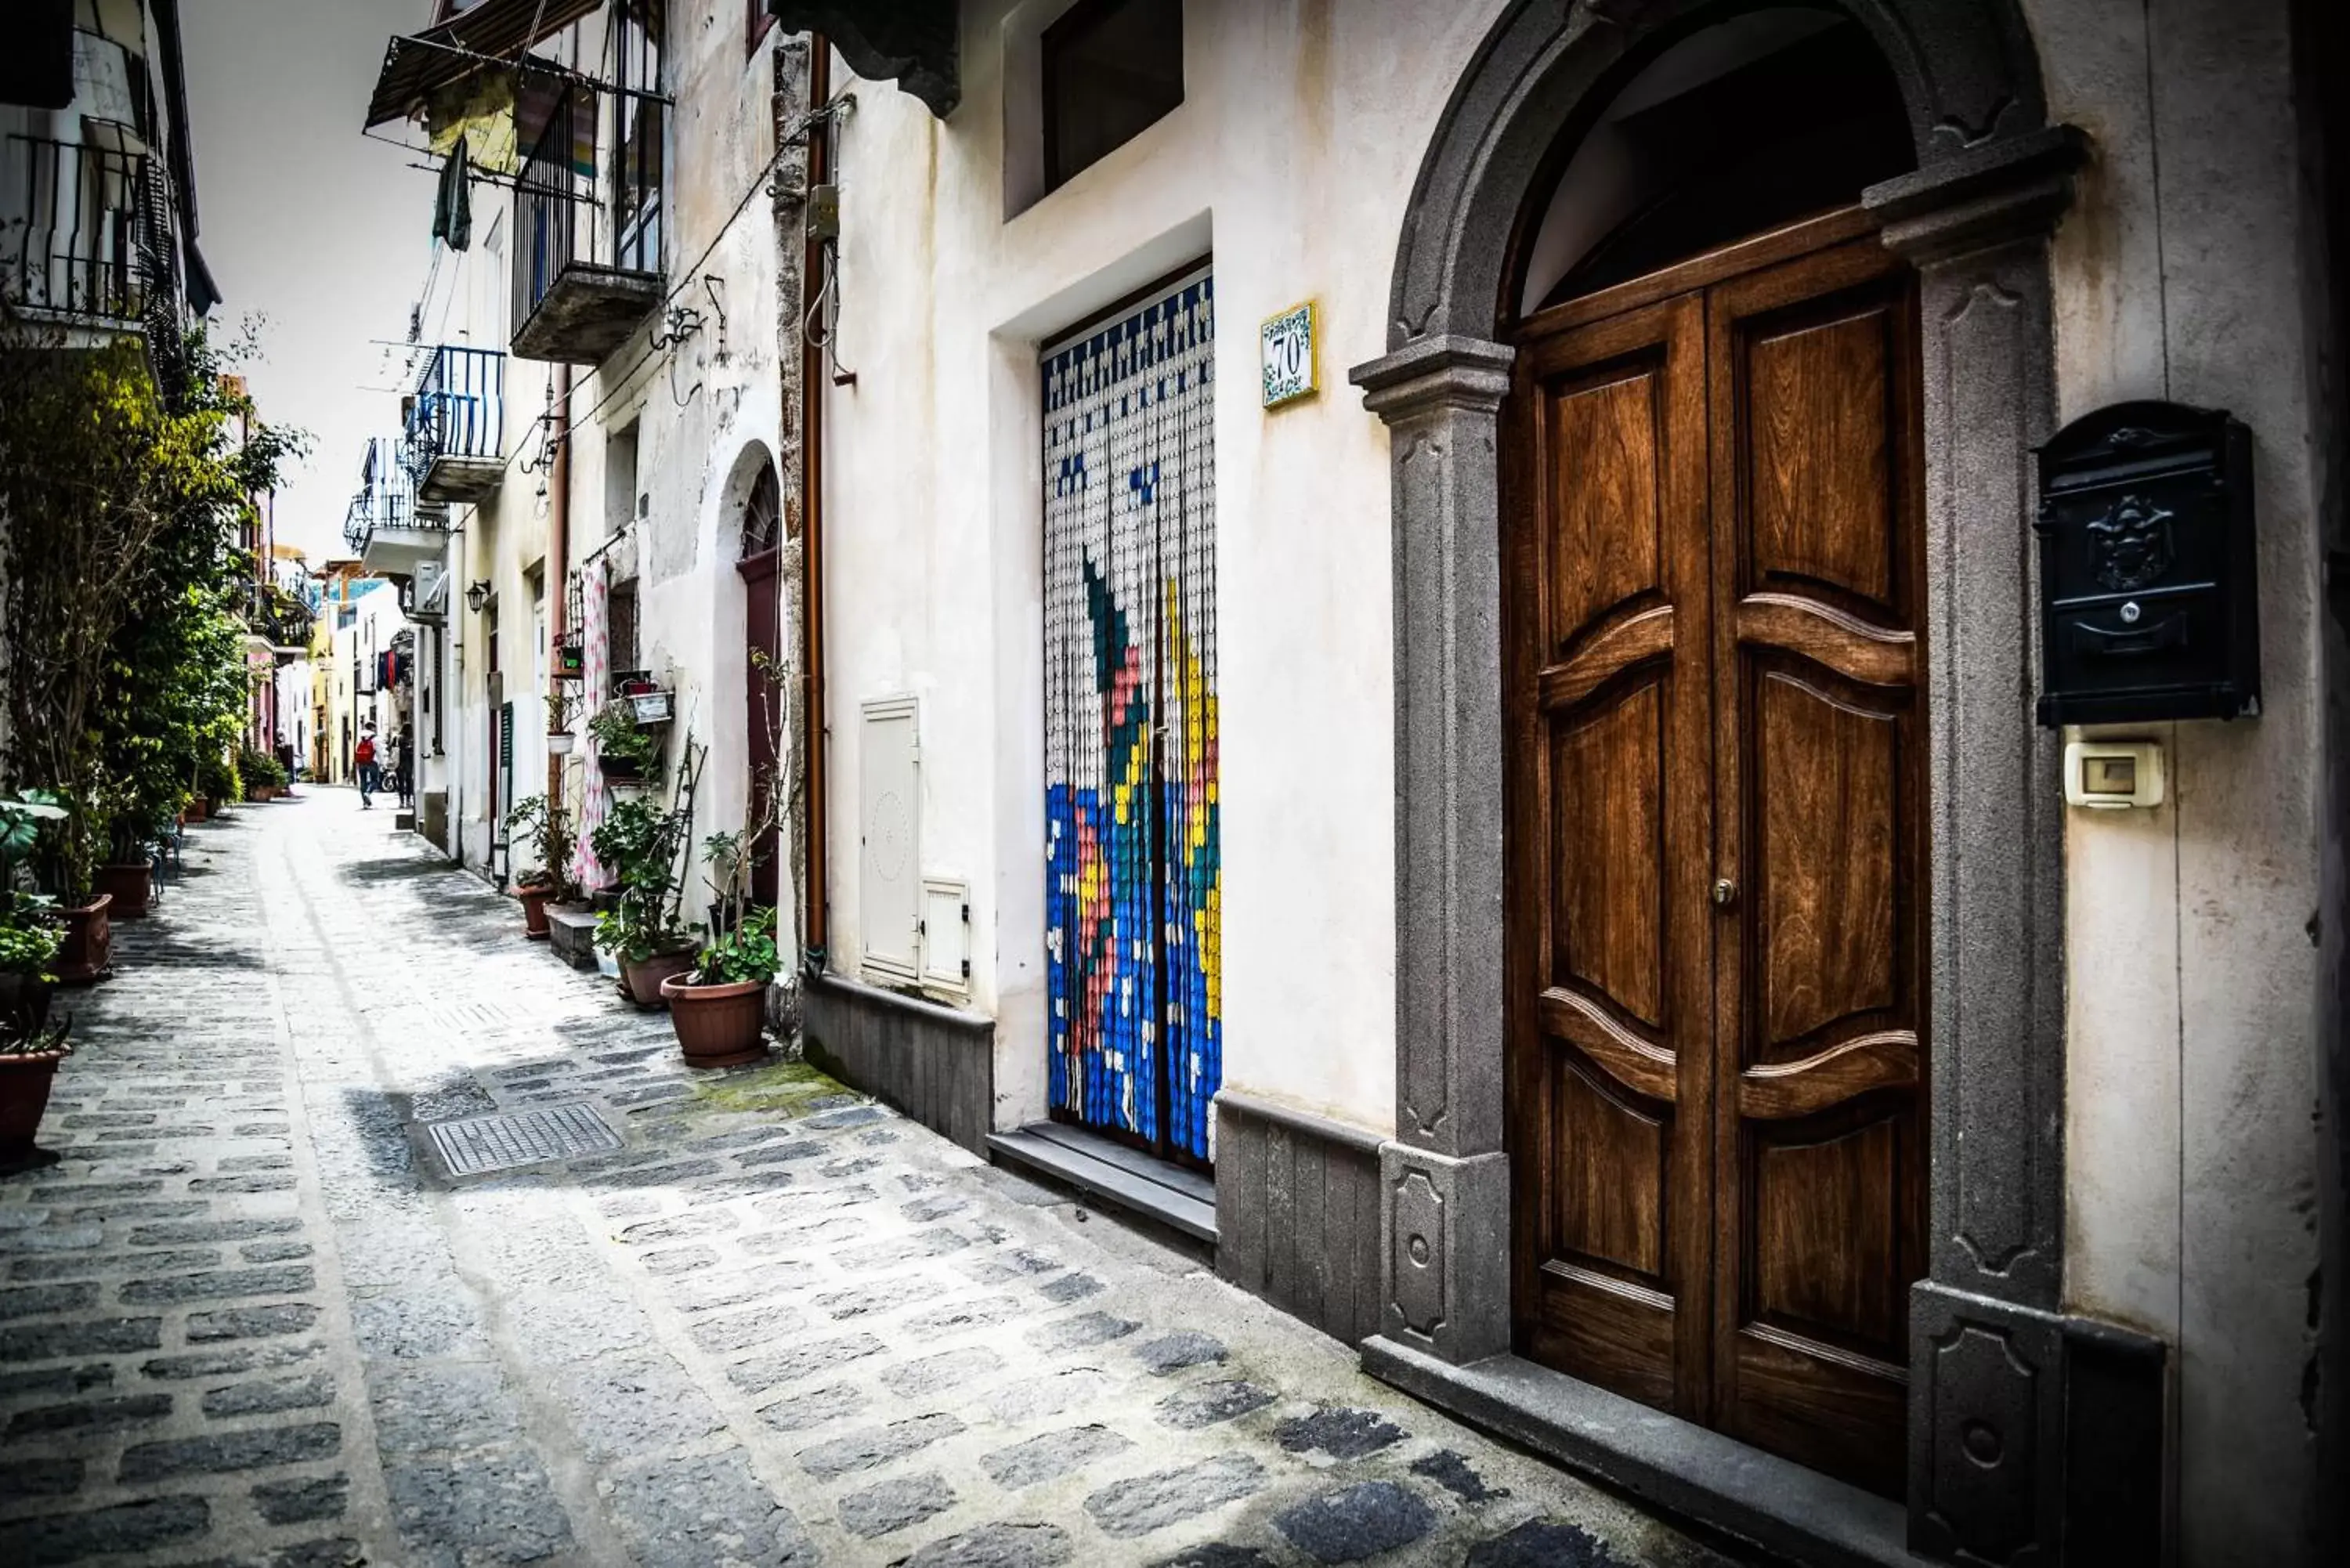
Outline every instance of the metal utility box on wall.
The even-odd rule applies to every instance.
[[[919,871],[919,753],[916,701],[910,696],[866,701],[861,707],[859,790],[860,930],[863,966],[868,976],[889,983],[918,981],[921,886]]]
[[[2074,421],[2038,451],[2042,677],[2038,722],[2049,726],[2253,715],[2259,711],[2259,658],[2251,432],[2227,413],[2157,400],[2116,404]]]

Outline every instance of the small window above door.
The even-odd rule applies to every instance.
[[[1184,99],[1182,0],[1080,0],[1044,32],[1041,41],[1045,189],[1056,189],[1179,107]]]

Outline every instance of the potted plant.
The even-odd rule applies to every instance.
[[[713,896],[711,907],[711,940],[702,950],[692,970],[662,981],[660,992],[670,1004],[673,1029],[688,1064],[698,1067],[724,1067],[763,1058],[767,989],[781,966],[775,941],[776,911],[751,902],[750,888],[761,836],[755,830],[712,833],[702,841],[707,886]]]
[[[47,1105],[57,1066],[70,1052],[68,1037],[69,1023],[25,1029],[0,1022],[0,1177],[57,1162],[57,1156],[36,1148],[34,1140]]]
[[[125,920],[143,919],[149,911],[152,887],[152,866],[147,847],[156,835],[151,824],[135,812],[127,809],[111,817],[108,826],[108,860],[91,869],[93,888],[109,898],[109,919]]]
[[[266,802],[275,799],[285,788],[288,781],[285,768],[276,758],[263,752],[248,748],[241,751],[235,768],[244,785],[244,799],[254,802]]]
[[[199,764],[197,775],[197,793],[208,801],[213,816],[225,816],[231,803],[243,800],[245,794],[244,783],[235,761],[224,753],[208,756]]]
[[[525,870],[516,878],[515,891],[524,907],[526,938],[544,940],[551,934],[546,911],[550,902],[575,903],[582,898],[581,890],[567,874],[576,841],[568,812],[558,803],[551,805],[545,795],[534,795],[517,804],[504,821],[509,835],[530,834],[540,863]]]
[[[681,883],[676,866],[691,814],[666,809],[645,798],[625,797],[615,801],[589,837],[595,855],[614,878],[612,903],[598,917],[596,940],[619,961],[624,992],[639,1007],[660,1007],[660,981],[693,965],[695,954],[694,933],[681,919]]]
[[[674,1033],[688,1065],[699,1068],[728,1067],[756,1061],[767,1054],[763,1036],[768,988],[781,965],[775,940],[775,910],[762,905],[747,910],[702,949],[691,970],[661,981],[660,993],[669,1003]]]
[[[598,766],[608,782],[658,782],[661,769],[661,747],[658,735],[639,726],[630,701],[617,698],[604,705],[588,723],[588,733],[595,740]]]

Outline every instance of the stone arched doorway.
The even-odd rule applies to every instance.
[[[2046,121],[2030,38],[2011,0],[1820,0],[1864,29],[1899,86],[1917,169],[1868,188],[1863,204],[1884,245],[1916,267],[1923,397],[1925,691],[1932,714],[1925,772],[1931,1077],[1927,1266],[1909,1309],[1908,1542],[1933,1555],[2059,1561],[2067,1489],[2068,1370],[2085,1334],[2063,1314],[2061,805],[2054,738],[2034,727],[2030,450],[2054,427],[2047,239],[2068,201],[2081,139]],[[1699,29],[1756,9],[1737,0],[1522,0],[1506,7],[1456,88],[1424,161],[1405,221],[1390,298],[1389,353],[1351,373],[1392,433],[1398,778],[1397,1137],[1382,1147],[1383,1328],[1364,1348],[1374,1372],[1562,1456],[1807,1554],[1824,1539],[1802,1519],[1818,1480],[1695,1428],[1659,1429],[1513,1355],[1505,1020],[1504,805],[1499,420],[1516,354],[1505,338],[1538,202],[1605,105],[1648,63]],[[1856,1502],[1849,1526],[1898,1538],[1900,1527]]]

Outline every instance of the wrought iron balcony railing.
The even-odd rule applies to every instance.
[[[369,441],[361,469],[360,483],[347,510],[345,538],[354,554],[364,556],[370,540],[381,530],[443,526],[445,518],[419,512],[411,472],[402,452],[404,443],[396,438],[378,437]]]
[[[407,402],[406,441],[411,472],[421,500],[476,502],[494,490],[502,473],[504,459],[503,400],[505,355],[498,350],[444,345],[432,352]]]
[[[0,169],[0,286],[19,306],[70,320],[96,322],[127,328],[138,325],[152,296],[172,287],[169,192],[159,191],[146,154],[21,135],[10,135]]]
[[[577,79],[564,83],[526,155],[516,184],[513,287],[514,350],[527,358],[592,365],[609,354],[659,305],[664,261],[663,223],[667,101],[660,94],[629,85],[625,72],[621,85],[607,88]]]
[[[503,400],[505,355],[499,350],[445,345],[433,350],[419,377],[409,410],[406,432],[412,464],[419,474],[440,458],[503,460]]]
[[[248,629],[277,649],[300,649],[308,644],[315,618],[312,608],[298,597],[273,585],[256,583],[249,586],[245,619]]]

